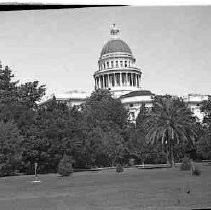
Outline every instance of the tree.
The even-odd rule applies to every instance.
[[[20,165],[22,150],[21,152],[21,147],[23,139],[17,127],[14,122],[6,122],[0,121],[0,176],[4,176],[11,175],[18,169],[18,165]]]
[[[70,157],[65,154],[64,154],[62,158],[59,163],[58,168],[58,173],[63,176],[68,176],[73,173],[72,162],[72,161],[71,157]]]
[[[125,127],[127,125],[128,121],[128,113],[119,99],[116,99],[112,97],[111,93],[107,90],[103,90],[99,89],[92,93],[91,95],[86,101],[82,109],[86,122],[88,122],[87,125],[89,124],[94,127],[99,126],[104,130],[111,127],[116,127],[121,129]]]
[[[37,104],[45,94],[46,89],[44,85],[39,86],[39,82],[38,81],[34,81],[32,82],[28,82],[24,84],[21,84],[18,88],[18,92],[19,102],[25,106],[26,106],[30,109],[37,108],[38,104]]]
[[[39,86],[39,82],[38,81],[30,82],[24,83],[26,84],[19,85],[19,81],[13,81],[14,79],[14,75],[11,70],[8,66],[4,67],[4,69],[0,62],[0,120],[9,121],[15,121],[20,129],[28,129],[26,128],[25,128],[31,120],[33,113],[37,107],[37,103],[45,93],[45,89],[46,90],[44,85]]]
[[[74,155],[80,153],[78,152],[80,145],[80,138],[78,138],[78,123],[77,119],[80,115],[75,107],[71,108],[67,107],[67,105],[63,103],[58,103],[54,97],[53,100],[48,105],[44,107],[40,107],[37,111],[33,122],[25,134],[27,137],[24,142],[23,160],[26,166],[25,170],[30,171],[27,173],[31,173],[33,163],[38,162],[40,167],[39,168],[40,172],[44,173],[49,172],[55,172],[60,160],[64,153],[74,158]]]
[[[128,123],[128,114],[120,100],[112,97],[111,93],[107,90],[97,90],[91,94],[91,95],[82,106],[82,125],[83,131],[85,135],[84,145],[84,149],[85,149],[83,154],[87,154],[86,161],[88,158],[91,165],[99,165],[104,166],[108,164],[111,165],[116,163],[121,160],[124,148],[124,141],[123,130],[127,127]]]
[[[17,101],[17,85],[19,81],[12,81],[14,77],[11,70],[8,66],[3,67],[0,61],[0,102],[3,103],[9,103]]]
[[[208,127],[211,127],[211,97],[209,97],[208,100],[203,101],[200,107],[201,112],[205,113],[204,114],[203,122],[205,125],[206,123]]]
[[[151,110],[144,105],[146,104],[142,104],[142,106],[140,108],[139,113],[136,119],[136,128],[140,131],[138,132],[142,132],[145,133],[145,129],[146,119],[148,118],[150,111]]]
[[[196,121],[191,112],[187,107],[184,102],[180,99],[169,96],[158,96],[154,99],[152,111],[146,122],[147,138],[149,142],[154,143],[159,141],[166,146],[169,153],[172,164],[174,164],[174,155],[173,151],[174,145],[179,144],[179,143],[184,144],[193,145],[195,138],[196,134],[194,130],[194,125]]]
[[[17,85],[18,81],[12,81],[14,76],[8,66],[4,67],[4,69],[0,62],[0,120],[9,121],[13,119],[12,110],[14,110],[14,104],[16,104],[18,100],[17,95]]]
[[[123,162],[126,146],[124,143],[124,139],[120,132],[115,131],[117,130],[112,129],[108,132],[104,133],[103,139],[103,143],[105,150],[105,152],[109,159],[112,166],[118,164],[122,164]]]
[[[200,138],[197,145],[198,146],[198,150],[201,154],[202,153],[203,158],[208,159],[210,159],[211,157],[211,99],[209,96],[209,99],[205,101],[203,101],[200,108],[201,110],[204,114],[203,125],[203,131],[201,128],[201,133]]]

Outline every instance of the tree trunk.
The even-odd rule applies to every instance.
[[[175,164],[174,156],[172,144],[171,145],[170,151],[171,155],[170,153],[171,159],[171,166],[173,166],[174,168]]]
[[[167,164],[168,166],[169,164],[169,154],[168,149],[166,152]]]
[[[171,155],[172,157],[171,156],[172,165],[175,166],[174,154],[173,153],[173,147],[171,153],[172,153]]]

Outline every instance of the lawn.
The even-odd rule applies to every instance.
[[[0,210],[8,210],[12,209],[19,210],[66,210],[70,209],[87,210],[108,210],[112,209],[116,210],[135,209],[186,209],[211,207],[211,165],[206,163],[198,165],[202,172],[201,176],[191,176],[189,171],[181,171],[177,168],[159,169],[145,169],[129,168],[119,175],[113,170],[107,170],[96,172],[79,172],[75,173],[70,177],[60,177],[56,174],[40,175],[41,183],[31,183],[33,176],[21,176],[0,178]]]

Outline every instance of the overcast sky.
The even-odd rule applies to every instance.
[[[150,90],[156,94],[167,94],[185,95],[189,93],[194,93],[211,94],[211,6],[203,6],[145,7],[137,6],[135,7],[116,7],[51,10],[0,12],[0,59],[3,64],[10,66],[15,74],[16,78],[23,82],[37,80],[46,85],[49,93],[73,90],[79,90],[92,91],[94,87],[93,73],[98,69],[97,62],[103,45],[110,39],[109,34],[109,28],[112,23],[116,23],[120,31],[120,38],[126,42],[130,47],[136,60],[136,65],[142,69],[142,88]]]

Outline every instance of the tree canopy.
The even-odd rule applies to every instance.
[[[71,160],[71,164],[75,168],[84,168],[112,166],[122,164],[130,164],[130,159],[134,159],[136,164],[147,163],[161,163],[166,162],[166,154],[172,159],[184,156],[186,146],[190,148],[195,146],[195,140],[197,140],[197,149],[204,154],[209,154],[211,150],[210,144],[211,134],[211,104],[210,99],[202,103],[201,110],[205,116],[203,124],[199,123],[185,103],[181,99],[170,96],[155,96],[152,108],[147,108],[144,103],[140,108],[138,116],[135,123],[130,122],[128,112],[120,100],[112,96],[109,90],[96,90],[79,106],[70,107],[64,102],[59,101],[54,97],[43,106],[39,106],[38,103],[45,94],[46,88],[37,81],[33,81],[22,84],[14,77],[11,69],[7,66],[3,67],[0,63],[0,176],[4,176],[13,174],[17,172],[30,173],[34,173],[34,162],[38,163],[38,173],[42,173],[57,172],[58,166],[62,161],[62,157],[68,156]]]
[[[157,96],[154,100],[152,109],[148,118],[146,122],[146,126],[147,134],[146,136],[148,141],[154,143],[157,141],[161,141],[162,144],[166,143],[167,148],[168,147],[171,154],[171,159],[173,162],[173,148],[175,144],[186,144],[190,145],[194,144],[196,133],[193,125],[197,122],[195,118],[187,106],[181,99],[169,96]]]

